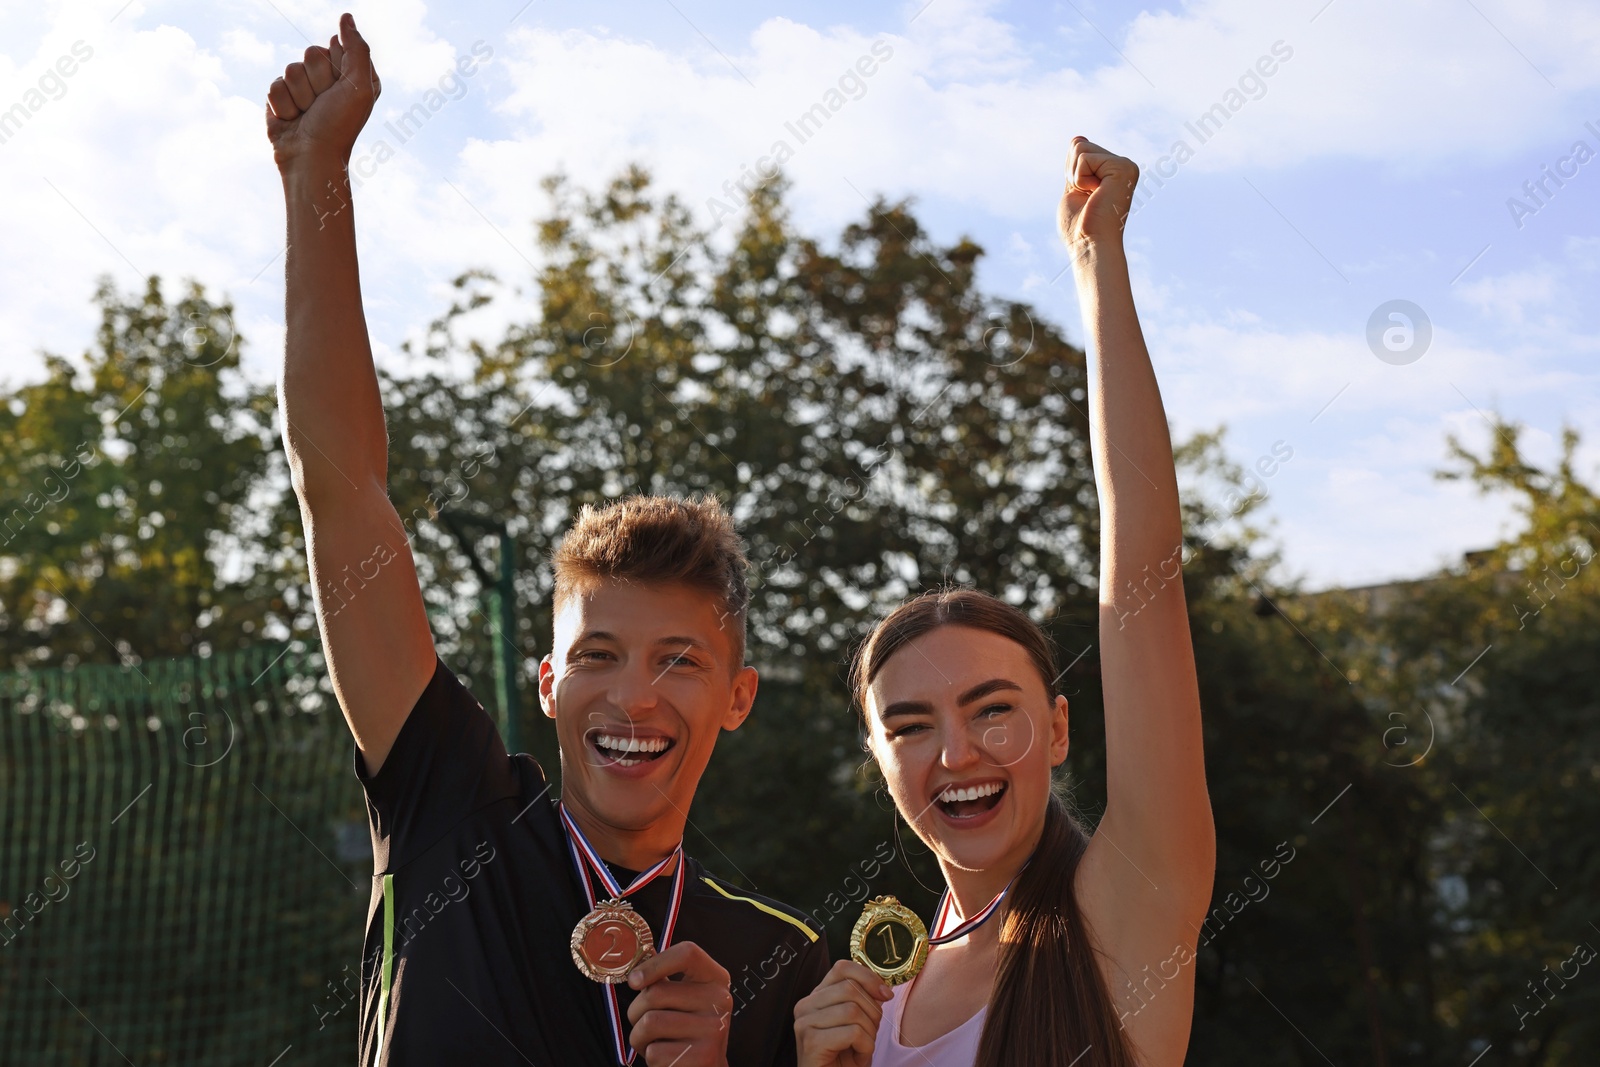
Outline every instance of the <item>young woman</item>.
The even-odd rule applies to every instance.
[[[948,887],[930,931],[934,943],[918,976],[891,989],[862,964],[843,959],[794,1011],[801,1067],[1064,1067],[1181,1065],[1188,1043],[1194,987],[1193,956],[1215,874],[1214,828],[1205,784],[1197,684],[1180,570],[1181,527],[1174,464],[1163,408],[1132,300],[1121,236],[1138,173],[1136,165],[1078,136],[1072,142],[1058,224],[1072,256],[1086,326],[1091,440],[1102,522],[1100,649],[1106,724],[1107,808],[1090,837],[1054,794],[1052,773],[1068,753],[1068,701],[1054,690],[1059,670],[1048,638],[1021,610],[972,590],[928,593],[898,608],[878,625],[856,653],[852,683],[868,729],[868,743],[901,815],[936,855]]]

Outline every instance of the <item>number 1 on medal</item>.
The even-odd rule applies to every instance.
[[[902,958],[898,955],[893,936],[894,925],[886,923],[879,927],[878,932],[887,943],[888,947],[888,954],[884,962],[888,966],[894,966],[901,962]]]
[[[869,900],[851,931],[850,958],[871,970],[891,986],[913,979],[926,961],[929,945],[926,929],[917,915],[893,897],[885,895]]]

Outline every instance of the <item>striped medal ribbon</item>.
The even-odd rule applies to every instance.
[[[624,899],[659,877],[675,858],[679,861],[674,874],[669,904],[658,948],[663,951],[671,944],[682,901],[685,860],[681,841],[669,855],[652,867],[641,873],[626,887],[621,886],[563,805],[558,803],[558,807],[572,857],[591,912],[579,925],[580,930],[599,911],[614,907],[629,908]],[[623,975],[603,980],[609,1016],[618,1062],[623,1065],[633,1065],[637,1051],[628,1044],[614,982],[625,980]],[[611,897],[606,901],[597,901],[589,876],[590,870],[596,875]],[[647,924],[640,917],[637,921],[643,929],[643,943],[648,953],[652,947]]]
[[[929,946],[937,946],[952,942],[967,935],[987,921],[999,908],[1017,878],[1015,874],[1012,880],[981,910],[963,921],[947,933],[941,933],[950,914],[952,898],[948,887],[943,891],[935,916]]]

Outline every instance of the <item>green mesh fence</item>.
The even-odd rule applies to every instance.
[[[362,924],[370,896],[372,863],[360,788],[351,772],[352,741],[329,689],[319,650],[295,644],[260,646],[225,655],[145,664],[0,674],[0,1064],[57,1067],[116,1064],[253,1065],[349,1064],[354,1057]]]

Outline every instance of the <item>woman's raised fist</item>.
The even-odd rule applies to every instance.
[[[1066,186],[1058,208],[1058,230],[1069,248],[1076,249],[1086,242],[1120,240],[1126,220],[1130,212],[1133,193],[1139,174],[1138,166],[1130,159],[1116,155],[1080,135],[1073,138],[1066,165]]]

